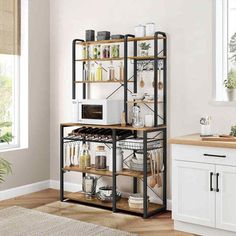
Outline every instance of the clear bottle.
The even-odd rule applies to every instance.
[[[100,62],[97,68],[96,75],[96,81],[102,81],[102,71],[103,73],[102,65]]]
[[[84,75],[83,80],[86,81],[89,79],[89,69],[88,64],[85,64],[84,67]]]
[[[115,79],[115,69],[113,65],[113,64],[112,60],[111,63],[109,67],[108,68],[108,80],[110,81],[114,81]]]
[[[91,64],[91,68],[89,74],[89,81],[95,81],[95,69],[94,64]]]
[[[124,81],[124,67],[122,62],[120,62],[119,69],[119,79],[120,81]]]
[[[80,160],[79,164],[81,168],[90,168],[91,166],[91,157],[89,151],[88,146],[87,144],[83,144],[80,156]]]

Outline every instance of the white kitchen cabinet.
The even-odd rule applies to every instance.
[[[172,147],[172,157],[173,161],[172,168],[172,214],[175,224],[175,229],[206,236],[212,235],[216,236],[231,235],[236,236],[236,149],[219,147],[212,147],[189,145],[174,144]]]
[[[216,192],[216,227],[222,229],[227,230],[231,230],[236,232],[236,167],[224,166],[216,166],[216,172],[218,175],[218,192]]]
[[[215,171],[215,165],[179,161],[175,161],[173,168],[174,171],[173,176],[173,193],[174,191],[173,200],[173,217],[178,220],[198,224],[209,226],[215,226],[215,192],[210,190],[211,183],[210,183],[213,178],[213,174]]]

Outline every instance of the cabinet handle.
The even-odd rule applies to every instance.
[[[202,154],[206,157],[213,157],[226,158],[226,155],[221,155],[207,154]]]
[[[214,190],[212,186],[212,180],[213,172],[210,172],[210,191],[213,191]]]
[[[216,173],[216,192],[219,192],[219,173]]]

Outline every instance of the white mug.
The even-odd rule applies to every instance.
[[[145,127],[153,127],[154,125],[154,116],[152,115],[145,115]]]

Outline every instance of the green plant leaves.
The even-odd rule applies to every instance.
[[[10,167],[12,167],[11,163],[10,163],[7,161],[1,158],[0,159],[0,183],[4,182],[4,176],[9,174],[12,173],[12,168]]]

